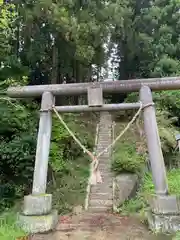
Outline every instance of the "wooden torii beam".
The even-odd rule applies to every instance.
[[[118,93],[122,92],[126,93],[131,92],[138,92],[143,85],[147,86],[153,91],[169,90],[173,90],[180,89],[180,77],[169,77],[165,78],[154,78],[144,79],[124,80],[108,82],[104,81],[105,82],[85,83],[62,84],[48,85],[29,86],[17,87],[9,87],[7,91],[7,95],[11,97],[19,98],[36,97],[40,96],[45,92],[51,92],[54,96],[57,95],[78,95],[87,93],[88,86],[89,87],[101,87],[103,91],[103,93]]]

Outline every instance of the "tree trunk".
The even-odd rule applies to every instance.
[[[52,49],[52,71],[51,80],[51,84],[57,84],[58,74],[58,49],[56,45],[56,39]]]

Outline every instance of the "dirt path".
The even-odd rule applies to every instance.
[[[50,240],[48,239],[57,240],[69,240],[67,239],[74,240],[96,240],[94,239],[103,240],[107,240],[111,239],[116,240],[169,240],[173,238],[169,236],[160,235],[156,235],[149,232],[145,225],[143,225],[140,221],[135,218],[125,217],[121,217],[121,216],[109,213],[103,214],[99,213],[85,213],[78,216],[64,216],[60,217],[58,225],[56,229],[53,233],[45,234],[38,235],[31,238],[33,240]]]

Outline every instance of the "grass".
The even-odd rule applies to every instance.
[[[136,150],[136,146],[133,142],[132,144],[122,142],[119,146],[115,151],[113,158],[112,166],[112,170],[117,174],[128,172],[126,173],[132,173],[141,174],[142,170],[144,167],[144,156],[142,155],[137,154]]]
[[[142,182],[143,182],[136,197],[127,201],[119,208],[119,212],[120,212],[125,215],[134,214],[138,212],[143,214],[146,209],[147,205],[146,198],[147,200],[147,196],[154,193],[154,185],[152,179],[152,175],[150,174],[145,174]],[[167,176],[169,189],[169,194],[173,195],[180,195],[180,169],[172,169],[167,172]]]
[[[175,236],[172,240],[180,240],[180,232],[177,232]]]
[[[23,237],[27,235],[27,234],[20,229],[16,224],[16,210],[14,209],[7,211],[0,216],[0,240],[17,240],[19,238],[20,240],[22,236]]]
[[[49,186],[49,190],[53,195],[53,207],[58,210],[59,214],[65,214],[72,211],[74,206],[81,205],[85,204],[84,203],[86,193],[86,189],[87,181],[89,175],[89,171],[88,164],[89,166],[89,161],[88,157],[82,157],[77,159],[73,162],[68,162],[66,166],[67,170],[68,170],[66,174],[60,175],[56,174],[55,176],[56,180],[56,184],[53,186],[54,185]]]

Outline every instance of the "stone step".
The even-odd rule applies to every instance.
[[[89,205],[88,211],[91,212],[99,213],[100,212],[105,213],[109,211],[110,209],[110,207],[102,206],[96,206],[98,207],[92,206],[94,207],[90,206]]]
[[[104,161],[105,160],[109,159],[110,160],[111,159],[110,154],[105,152],[105,153],[102,154],[99,158],[99,160]],[[102,150],[98,151],[97,150],[97,154],[102,152],[100,151]],[[101,160],[101,159],[102,159],[103,160]]]
[[[99,133],[111,133],[112,129],[111,131],[111,125],[110,127],[106,127],[106,125],[99,128]]]
[[[72,231],[80,227],[80,224],[72,223],[62,223],[58,224],[58,226],[56,228],[57,231],[69,231],[67,232]]]
[[[102,141],[100,138],[99,143],[99,145],[103,145],[101,144],[106,145],[108,145],[112,142],[110,140],[106,140],[104,139],[110,136],[103,137],[105,136],[102,136]]]
[[[98,145],[97,144],[97,148],[101,148],[102,149],[103,147],[103,150],[107,148],[107,146],[108,148],[111,142],[106,143],[108,142],[104,143],[102,143]],[[107,151],[111,149],[109,147]]]
[[[107,171],[111,172],[111,161],[108,157],[107,159],[98,159],[99,161],[98,167],[104,169],[105,170],[109,170]]]
[[[106,178],[104,177],[109,178],[110,177],[110,173],[111,169],[107,167],[98,166],[98,170],[100,171],[103,178]]]
[[[111,167],[110,166],[106,166],[98,165],[98,169],[103,173],[101,174],[105,174],[106,176],[111,173]]]
[[[111,133],[109,132],[101,133],[100,131],[98,139],[102,139],[101,140],[109,142],[109,138],[110,136],[111,138]],[[103,137],[109,137],[106,139]]]
[[[63,224],[65,223],[61,224],[61,222],[56,228],[57,231],[59,231],[67,233],[67,234],[72,232],[76,230],[80,230],[84,232],[92,232],[93,229],[91,228],[95,228],[97,224],[96,224],[94,220],[94,224],[92,220],[92,223],[87,223],[85,222],[87,221],[83,222],[83,219],[82,222],[73,224]]]
[[[92,191],[90,192],[94,191],[98,191],[97,190],[101,189],[105,190],[103,192],[108,192],[106,190],[109,190],[111,187],[112,189],[113,181],[104,181],[101,183],[96,185],[92,185],[91,188]]]
[[[102,139],[104,141],[109,141],[109,138],[111,138],[111,132],[110,132],[106,130],[103,131],[105,132],[99,132],[99,134],[98,139]],[[106,140],[105,138],[106,136]]]
[[[95,194],[99,192],[110,193],[112,192],[112,186],[109,186],[106,185],[102,186],[98,187],[100,186],[92,186],[91,189],[91,193],[89,194]],[[91,196],[90,197],[91,199]]]
[[[96,150],[97,156],[100,152],[101,154],[102,155],[98,158],[103,160],[104,159],[110,159],[111,153],[110,155],[110,151],[109,149],[106,153],[105,148],[107,147],[102,148],[98,148],[97,146]],[[103,154],[102,152],[103,150]]]
[[[115,176],[114,175],[112,172],[108,171],[101,171],[102,174],[102,178],[105,179],[111,179]],[[108,170],[109,170],[109,169],[108,168]]]
[[[100,139],[99,144],[102,144],[107,143],[105,144],[109,143],[108,144],[111,142],[110,139],[107,139],[110,137],[108,133],[107,135],[99,135],[99,139],[98,137],[99,141]]]
[[[99,167],[111,169],[111,160],[108,158],[101,158],[103,159],[99,158],[99,166],[98,164]]]
[[[111,168],[109,167],[105,167],[103,168],[102,166],[98,166],[98,168],[102,175],[107,175],[111,173]]]
[[[96,192],[98,193],[91,194],[91,200],[96,199],[108,200],[112,200],[113,198],[113,197],[112,193],[110,193],[104,192],[106,193],[102,192],[103,193]]]
[[[98,159],[99,163],[98,161],[98,167],[104,169],[106,169],[111,172],[111,161],[110,157],[106,157],[108,158],[100,158]]]
[[[97,206],[95,207],[102,206],[111,207],[113,203],[113,201],[111,200],[95,199],[90,199],[89,203],[89,207]]]
[[[104,144],[104,145],[97,145],[97,149],[101,149],[101,152],[103,150],[104,152],[110,152],[110,150],[111,150],[109,146],[110,145],[110,143]],[[108,148],[108,149],[107,148]],[[107,150],[106,150],[107,149]]]
[[[104,162],[111,161],[111,157],[109,153],[103,153],[103,155],[101,155],[98,159],[100,164],[102,162],[103,163]],[[97,155],[102,152],[101,150],[96,152],[97,154]]]
[[[99,133],[111,133],[111,126],[107,127],[105,126],[107,125],[100,127],[99,129]]]
[[[111,186],[113,183],[113,181],[111,177],[105,177],[102,173],[102,184],[101,182],[103,188],[103,185],[106,185]]]
[[[91,191],[89,192],[94,193],[100,192],[99,190],[103,190],[101,192],[102,192],[107,193],[112,191],[112,184],[113,186],[112,182],[108,181],[110,182],[106,181],[107,182],[103,182],[100,187],[96,186],[98,187],[94,186],[91,186]]]
[[[111,135],[111,126],[110,128],[102,127],[103,128],[99,128],[99,136],[105,135],[109,135],[107,136]]]
[[[98,146],[105,146],[106,145],[108,146],[111,143],[111,141],[105,141],[105,140],[103,140],[103,142],[102,141],[98,144]],[[104,138],[103,138],[104,139]]]
[[[107,144],[104,144],[104,145],[97,145],[97,149],[101,149],[101,152],[103,150],[104,152],[110,152],[111,149],[110,148],[109,145],[110,145],[110,143]],[[108,148],[108,149],[107,148]],[[107,149],[107,150],[106,150]]]
[[[111,124],[111,120],[110,117],[106,116],[102,116],[104,117],[100,117],[100,121],[98,122],[101,122],[106,123],[106,122],[110,125]]]

